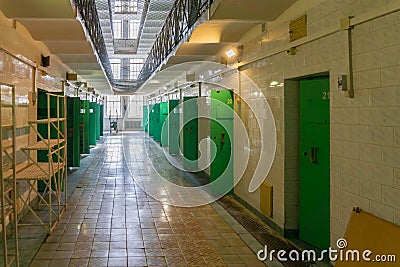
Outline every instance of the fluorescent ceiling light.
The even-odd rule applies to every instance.
[[[224,53],[226,54],[228,58],[230,58],[236,55],[233,49],[231,49],[226,52]]]

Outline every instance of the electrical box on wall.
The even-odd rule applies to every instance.
[[[338,90],[342,91],[346,91],[348,90],[347,85],[347,77],[346,75],[342,75],[338,77]]]
[[[71,81],[77,81],[78,77],[77,78],[77,74],[72,73],[68,73],[67,71],[66,76],[66,80]]]
[[[273,214],[273,186],[265,182],[261,184],[260,191],[260,208],[261,212],[271,218],[272,218]]]

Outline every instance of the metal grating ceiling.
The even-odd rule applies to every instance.
[[[137,53],[143,57],[146,57],[150,50],[155,40],[157,35],[160,31],[165,22],[165,20],[171,9],[175,1],[173,0],[152,0],[150,2],[148,11],[144,22],[143,31],[140,40]]]
[[[165,21],[165,19],[173,6],[174,0],[137,0],[138,4],[137,13],[123,14],[114,13],[115,0],[96,0],[96,7],[99,15],[101,27],[106,45],[109,58],[146,58],[153,44]],[[142,25],[142,33],[139,38],[137,49],[136,53],[122,54],[116,54],[114,43],[111,21],[116,19],[120,20],[139,20]],[[147,13],[143,14],[145,12],[146,2],[148,2],[148,6]]]

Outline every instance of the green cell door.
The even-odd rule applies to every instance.
[[[154,135],[154,105],[149,105],[149,109],[148,107],[149,113],[148,112],[149,120],[149,126],[148,124],[149,130],[149,136],[153,137]]]
[[[160,142],[161,138],[161,133],[160,114],[160,103],[158,103],[154,105],[153,110],[153,131],[153,139],[158,142]]]
[[[80,99],[76,97],[67,97],[67,138],[68,136],[67,143],[67,151],[68,167],[80,167]]]
[[[179,153],[179,127],[180,123],[179,108],[176,107],[179,105],[179,100],[169,100],[169,119],[168,123],[169,133],[168,137],[169,141],[169,153],[172,155],[178,155]]]
[[[100,136],[103,136],[104,134],[104,105],[102,105],[104,104],[100,105],[100,120],[99,118],[100,122],[99,120],[100,125],[99,123],[100,127]]]
[[[95,104],[95,111],[96,128],[96,140],[100,140],[100,105],[96,103]]]
[[[314,78],[300,81],[300,188],[300,211],[299,215],[300,239],[322,249],[328,248],[330,244],[330,123],[329,78]]]
[[[189,170],[193,170],[197,169],[198,165],[196,160],[198,159],[198,113],[197,96],[193,97],[184,97],[183,101],[183,152],[184,158],[183,165],[185,169]]]
[[[168,108],[168,102],[162,102],[160,105],[160,128],[161,134],[160,145],[163,147],[168,147],[168,121],[167,119],[169,111]]]
[[[37,119],[57,118],[58,113],[62,118],[64,115],[64,106],[59,102],[60,105],[57,104],[58,101],[56,97],[52,97],[48,98],[47,91],[38,88],[37,103]],[[57,139],[58,137],[58,132],[56,128],[50,125],[50,132],[47,124],[38,124],[37,129],[38,133],[44,138],[48,138]],[[37,156],[38,162],[48,162],[49,160],[48,150],[37,150]],[[38,181],[38,189],[41,193],[46,189],[46,184],[42,181]],[[59,124],[60,129],[64,129],[65,120]],[[58,157],[56,155],[52,155],[52,159],[56,162]],[[37,141],[41,141],[41,138],[37,136]],[[52,94],[62,95],[63,93],[53,93]],[[54,188],[52,184],[53,190]]]
[[[211,193],[224,194],[229,191],[230,195],[234,191],[228,189],[233,189],[233,156],[233,92],[229,90],[211,90],[211,108],[210,133],[210,137],[216,146],[216,156],[213,162],[211,162],[210,169],[210,181],[212,182],[218,179],[218,183],[211,187]],[[232,162],[229,161],[232,157]]]
[[[96,118],[96,103],[92,102],[90,102],[89,107],[90,107],[89,112],[89,116],[90,124],[89,122],[90,131],[90,135],[89,142],[90,140],[90,145],[96,145],[96,136],[97,128],[98,124]]]
[[[50,115],[50,118],[56,118],[58,114],[64,117],[64,112],[63,105],[57,105],[57,97],[51,97],[48,100],[47,91],[38,88],[37,111],[37,119],[48,119]],[[50,133],[48,131],[48,124],[38,124],[37,129],[41,136],[48,139],[49,134],[51,138],[58,138],[58,133],[55,127],[50,127]],[[38,162],[48,162],[48,150],[45,151],[37,151]],[[60,128],[62,128],[64,122],[60,122]],[[62,95],[62,93],[51,93],[56,94]],[[38,136],[37,141],[40,141],[40,138]],[[58,113],[57,111],[57,107],[59,107]],[[50,114],[48,114],[48,111],[50,111]],[[50,103],[47,101],[50,100]]]
[[[90,141],[89,116],[89,101],[85,100],[81,100],[80,103],[80,153],[83,154],[90,154]]]

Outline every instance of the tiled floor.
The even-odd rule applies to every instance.
[[[194,266],[265,266],[239,236],[211,205],[193,208],[181,208],[163,204],[149,196],[136,185],[126,164],[123,151],[123,139],[121,135],[108,135],[101,152],[97,154],[78,185],[73,192],[68,203],[68,209],[59,225],[42,246],[30,266]],[[137,172],[146,175],[149,171],[147,155],[144,148],[139,147],[135,153],[136,161],[140,162]],[[176,170],[171,165],[158,162],[158,168],[171,175],[177,175]],[[128,137],[140,141],[136,145],[144,144],[142,133],[133,133]],[[186,174],[182,173],[177,178],[179,184],[185,184]],[[151,151],[161,150],[151,142]]]

